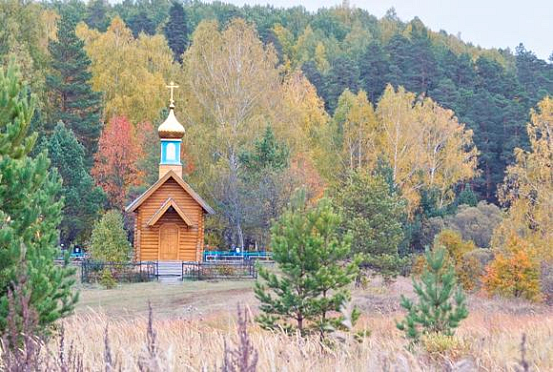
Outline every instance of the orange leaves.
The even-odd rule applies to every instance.
[[[92,174],[98,185],[102,187],[108,196],[108,200],[112,206],[122,209],[126,201],[127,194],[130,187],[140,185],[144,177],[144,173],[138,170],[137,161],[144,156],[142,147],[134,127],[125,117],[114,117],[106,126],[103,131],[98,144],[98,151],[95,156],[95,163],[92,170]]]
[[[529,300],[536,301],[541,300],[539,277],[539,267],[537,262],[533,256],[533,252],[529,244],[515,234],[510,235],[506,251],[498,253],[493,261],[487,266],[483,281],[485,290],[491,295],[495,294],[510,297],[524,298]]]

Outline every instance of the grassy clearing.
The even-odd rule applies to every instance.
[[[250,326],[251,339],[259,353],[259,371],[372,371],[387,370],[410,371],[437,371],[448,370],[471,371],[514,371],[520,358],[520,343],[523,332],[527,335],[527,358],[533,371],[553,371],[553,314],[550,308],[515,301],[491,300],[475,296],[469,297],[470,315],[457,332],[459,342],[453,345],[446,345],[447,352],[433,353],[418,349],[415,354],[405,351],[406,343],[400,332],[396,330],[394,321],[404,315],[398,304],[399,293],[410,293],[410,282],[401,278],[389,288],[382,287],[379,281],[373,282],[367,289],[354,291],[354,301],[364,312],[358,328],[369,328],[373,334],[360,342],[347,335],[338,335],[334,349],[323,347],[316,339],[306,340],[263,331],[254,324]],[[125,285],[113,290],[86,288],[81,289],[81,301],[74,315],[65,321],[66,343],[73,344],[83,351],[86,370],[103,370],[105,327],[109,324],[110,345],[116,360],[123,370],[137,370],[135,361],[145,352],[148,299],[152,302],[154,310],[154,322],[160,353],[160,363],[169,371],[219,370],[223,359],[225,339],[232,344],[236,338],[236,303],[244,303],[252,314],[256,313],[256,302],[252,293],[253,281],[222,282],[186,282],[182,284],[149,283]],[[431,347],[439,350],[441,345]]]

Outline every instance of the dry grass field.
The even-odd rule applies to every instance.
[[[364,313],[357,328],[371,330],[371,335],[361,340],[345,335],[336,339],[333,347],[324,347],[315,339],[307,340],[264,331],[252,323],[249,329],[251,338],[259,356],[258,371],[515,371],[520,369],[522,335],[526,333],[525,358],[529,363],[531,371],[553,371],[553,310],[544,306],[504,300],[491,300],[474,295],[469,298],[470,316],[462,324],[457,333],[458,342],[454,345],[430,344],[411,353],[405,349],[407,344],[393,322],[404,315],[398,304],[400,293],[411,293],[410,281],[402,278],[387,289],[375,280],[367,289],[354,291],[354,301]],[[149,283],[124,285],[112,290],[82,287],[81,300],[74,315],[64,321],[66,346],[72,345],[83,353],[85,371],[104,370],[106,324],[110,351],[118,370],[139,370],[136,361],[145,356],[148,318],[148,300],[152,303],[157,346],[159,350],[157,365],[168,371],[207,371],[220,370],[224,355],[225,342],[231,346],[236,343],[236,303],[243,303],[251,315],[255,315],[257,307],[252,291],[253,281],[187,282],[176,284]],[[49,345],[53,351],[58,345]]]

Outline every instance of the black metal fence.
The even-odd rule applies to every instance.
[[[215,279],[253,279],[257,278],[257,270],[254,262],[250,260],[246,260],[238,262],[227,262],[182,262],[182,279],[194,279],[198,280]]]
[[[94,283],[99,282],[104,274],[105,270],[109,270],[114,280],[121,283],[147,282],[156,279],[157,275],[157,262],[155,262],[120,263],[85,260],[81,262],[81,283]]]

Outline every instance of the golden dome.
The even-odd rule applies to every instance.
[[[185,131],[184,127],[179,123],[174,113],[174,106],[172,103],[169,107],[169,112],[168,116],[164,122],[158,127],[158,133],[160,138],[171,139],[180,139],[184,136]]]

